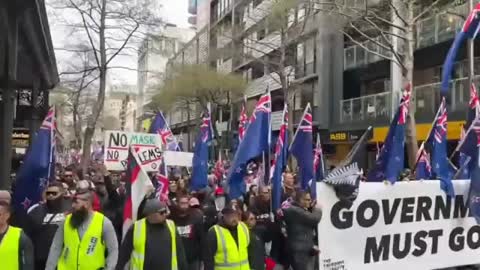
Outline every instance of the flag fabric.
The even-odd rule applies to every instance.
[[[445,191],[448,196],[453,197],[454,195],[454,190],[453,185],[451,181],[451,173],[449,160],[447,156],[447,111],[445,98],[443,96],[439,109],[438,117],[437,118],[432,131],[433,138],[432,143],[432,169],[433,177],[441,181],[441,188]]]
[[[313,162],[314,176],[311,186],[310,184],[311,194],[312,198],[316,199],[316,182],[319,181],[323,180],[325,177],[325,169],[324,164],[323,153],[320,141],[320,137],[318,133],[317,136],[317,140],[313,155],[314,155]]]
[[[270,170],[270,174],[272,191],[272,209],[275,213],[275,211],[280,208],[282,201],[281,202],[282,184],[282,176],[284,168],[287,166],[288,158],[288,108],[286,104],[284,104],[283,117],[282,116],[283,121],[280,127],[279,135],[277,139],[275,147],[275,151]]]
[[[450,48],[446,58],[443,65],[442,75],[441,90],[442,96],[446,96],[447,92],[449,88],[452,74],[453,67],[456,60],[459,49],[461,48],[465,40],[470,39],[475,39],[479,31],[480,27],[480,3],[478,3],[469,14],[460,32],[456,34],[455,38]]]
[[[313,140],[312,111],[309,102],[305,109],[294,136],[290,148],[290,153],[296,158],[299,168],[301,179],[301,187],[303,190],[307,190],[313,182],[314,176],[313,159],[314,161],[313,150]]]
[[[41,201],[43,192],[48,185],[49,180],[55,176],[54,172],[55,168],[55,132],[56,128],[55,109],[53,106],[49,110],[42,124],[30,146],[25,156],[24,161],[17,175],[13,197],[13,204],[16,210],[20,212],[26,213],[31,206]]]
[[[192,163],[193,170],[192,175],[190,186],[192,191],[197,191],[204,188],[208,186],[208,171],[209,149],[209,145],[213,137],[211,118],[210,110],[209,105],[207,109],[203,114],[202,121],[199,132],[197,136]]]
[[[240,143],[235,154],[232,165],[230,168],[228,176],[229,194],[230,198],[237,198],[243,195],[246,191],[246,186],[243,178],[245,174],[247,162],[260,155],[265,151],[269,151],[270,133],[271,105],[271,99],[270,92],[267,91],[267,93],[261,96],[258,101],[249,122],[244,138]]]
[[[164,156],[162,154],[161,161],[161,162],[159,166],[159,170],[157,174],[157,181],[154,186],[155,186],[155,192],[156,198],[163,202],[167,202],[169,200],[168,196],[169,190],[169,184],[168,173],[166,164],[164,160]]]
[[[139,207],[142,201],[146,196],[149,190],[154,189],[153,184],[148,175],[140,165],[140,163],[137,159],[136,154],[138,149],[131,147],[129,151],[128,159],[127,172],[126,197],[123,215],[123,235],[125,235],[130,226],[137,220]]]
[[[463,166],[467,161],[467,160],[472,158],[468,156],[468,155],[462,152],[459,152],[458,159],[458,164],[461,169],[460,173],[459,171],[458,179],[470,179],[470,167],[468,164],[467,166]],[[463,126],[461,129],[460,139],[459,143],[461,143],[464,139],[465,141],[465,129]]]
[[[406,86],[399,106],[390,126],[385,142],[372,170],[370,170],[367,177],[368,181],[373,181],[377,182],[387,180],[393,184],[397,181],[399,174],[404,170],[404,153],[405,137],[406,121],[410,104],[411,94],[411,85]]]
[[[430,154],[426,151],[424,147],[425,145],[423,142],[417,154],[417,159],[418,161],[415,169],[415,173],[416,179],[421,179],[428,180],[432,178],[432,170],[430,160]]]
[[[173,134],[162,112],[159,112],[155,117],[150,127],[149,133],[157,133],[160,135],[162,142],[163,146],[164,144],[166,149],[170,151],[179,151],[181,150],[178,143],[176,138]]]
[[[246,98],[245,96],[243,101],[239,118],[239,125],[238,130],[239,142],[243,141],[247,127],[248,122],[248,118],[246,110]]]

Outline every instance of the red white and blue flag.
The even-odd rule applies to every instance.
[[[209,149],[209,145],[213,137],[213,132],[210,109],[210,106],[207,106],[207,110],[203,114],[202,121],[195,145],[194,154],[192,162],[193,171],[190,186],[191,190],[196,191],[207,187],[208,183],[208,171]]]
[[[376,162],[373,168],[368,172],[367,179],[368,181],[379,182],[386,180],[390,181],[391,183],[395,183],[404,166],[404,156],[405,134],[406,125],[411,96],[411,86],[409,83],[404,90],[402,98],[394,118],[391,123],[383,146],[377,156]]]
[[[157,174],[157,182],[155,187],[155,191],[156,199],[157,197],[160,201],[167,202],[168,202],[169,185],[169,181],[168,177],[167,168],[164,158],[164,156],[162,153],[161,162],[159,166],[159,170]]]
[[[313,136],[312,132],[313,128],[312,123],[313,119],[312,114],[310,103],[308,103],[306,107],[302,117],[299,123],[290,148],[290,152],[297,160],[300,169],[301,179],[301,187],[303,190],[307,190],[311,187],[314,180],[314,173],[313,162],[314,158],[313,153]],[[311,191],[313,192],[315,188],[312,186]]]
[[[442,73],[441,92],[442,96],[446,96],[450,86],[450,82],[454,65],[456,61],[458,52],[461,47],[466,40],[471,39],[475,39],[479,31],[480,27],[480,3],[478,3],[469,14],[460,32],[456,34],[455,38],[450,48],[446,58],[443,66]]]
[[[149,134],[150,133],[158,133],[160,136],[162,143],[163,144],[165,149],[171,151],[181,151],[181,149],[178,143],[176,138],[172,132],[162,112],[159,112],[155,117],[150,128]]]
[[[272,189],[272,207],[274,211],[280,208],[281,204],[282,182],[282,174],[284,169],[287,165],[288,157],[288,108],[285,103],[282,118],[282,123],[280,127],[279,135],[275,147],[275,151],[271,166],[270,173]]]
[[[24,161],[17,175],[15,191],[13,195],[13,203],[17,211],[26,212],[32,205],[36,204],[42,200],[42,193],[48,185],[49,179],[54,177],[55,169],[56,119],[55,121],[55,108],[51,107],[48,111],[46,116],[42,124],[25,155]]]

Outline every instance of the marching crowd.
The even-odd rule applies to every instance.
[[[307,270],[316,268],[318,251],[316,244],[316,229],[322,213],[308,192],[297,190],[295,177],[291,172],[283,175],[282,210],[271,213],[271,188],[255,178],[259,169],[255,168],[246,175],[249,190],[244,197],[230,200],[224,186],[224,179],[213,173],[209,173],[209,186],[201,191],[190,192],[188,172],[172,171],[169,175],[168,198],[162,198],[153,188],[139,206],[137,221],[127,226],[123,218],[124,205],[126,201],[126,173],[108,172],[103,165],[95,165],[84,175],[74,166],[58,167],[56,180],[49,183],[41,203],[30,206],[26,214],[13,210],[11,191],[0,191],[0,247],[1,269],[12,270],[55,270],[129,269],[160,270],[245,270],[282,269]],[[151,181],[156,182],[156,176],[151,174]]]

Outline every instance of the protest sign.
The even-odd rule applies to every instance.
[[[453,180],[456,197],[447,199],[440,187],[440,181],[424,181],[402,182],[387,186],[383,183],[360,183],[358,198],[350,208],[345,204],[338,200],[332,187],[322,183],[317,184],[317,199],[323,211],[322,219],[318,226],[321,270],[335,270],[339,269],[358,270],[385,270],[424,270],[480,263],[480,227],[470,215],[467,200],[470,180]]]
[[[192,167],[192,165],[193,153],[189,152],[166,151],[165,151],[164,153],[165,157],[165,163],[169,166],[177,166],[188,167]]]
[[[121,171],[126,170],[129,147],[132,146],[138,149],[137,154],[138,159],[142,167],[147,171],[158,171],[162,153],[160,148],[161,144],[161,139],[158,134],[139,133],[135,133],[119,131],[105,131],[105,140],[104,144],[105,146],[104,163],[107,169],[115,171]]]

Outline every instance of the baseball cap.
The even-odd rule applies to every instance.
[[[237,209],[230,203],[228,204],[222,209],[221,213],[224,215],[233,214],[233,213],[237,213]]]
[[[156,213],[159,213],[164,211],[168,211],[168,206],[163,202],[157,199],[148,199],[145,203],[143,214],[146,216]]]
[[[189,206],[193,207],[194,206],[199,206],[200,204],[198,199],[194,197],[192,197],[189,201]]]

